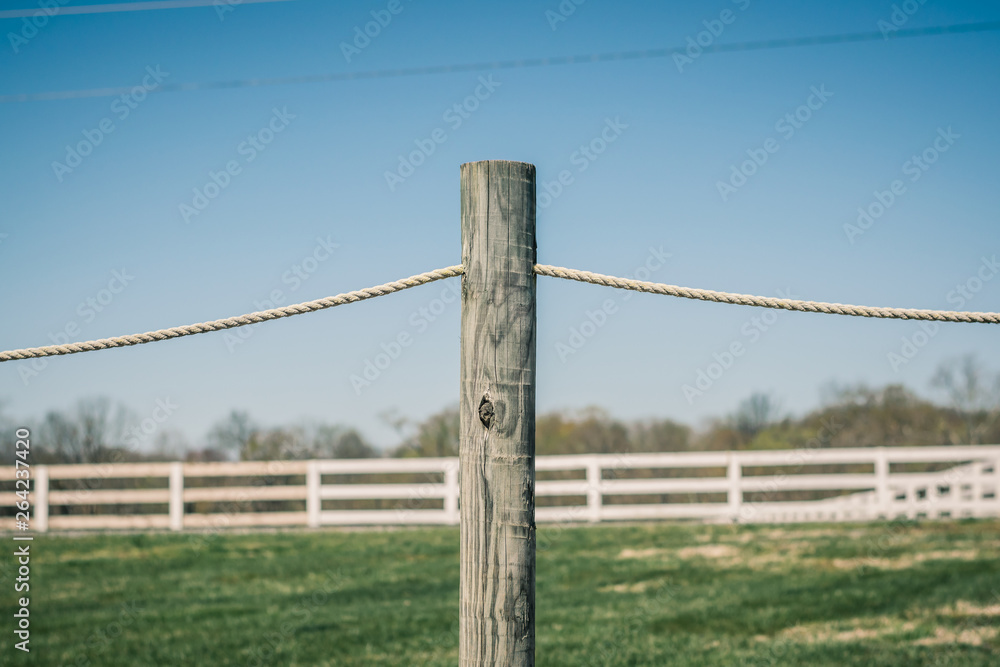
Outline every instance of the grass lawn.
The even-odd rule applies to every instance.
[[[1000,665],[1000,521],[963,521],[947,522],[770,526],[643,524],[539,528],[537,575],[537,665],[936,665]],[[31,543],[31,655],[12,650],[13,617],[5,611],[1,665],[457,665],[459,560],[457,528],[426,529],[259,533],[43,536]],[[0,571],[6,610],[13,604],[14,550],[8,536]]]

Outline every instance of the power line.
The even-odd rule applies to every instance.
[[[51,15],[47,10],[42,10],[36,7],[26,9],[0,10],[0,19],[32,17],[43,11],[50,17],[72,15],[107,13],[169,9],[177,9],[216,6],[220,6],[220,0],[153,0],[144,2],[124,2],[105,4],[70,6],[52,8]],[[240,0],[232,4],[249,4],[283,2],[288,2],[293,0]]]
[[[666,48],[500,61],[335,73],[312,75],[205,82],[192,82],[161,85],[151,92],[170,92],[229,89],[236,88],[388,78],[463,72],[477,72],[495,70],[660,58],[670,57],[676,54],[685,55],[685,47]],[[1000,30],[1000,21],[992,21],[898,30],[888,35],[878,31],[752,41],[711,45],[702,48],[702,54],[764,50],[874,41],[893,39],[993,31]],[[8,103],[98,97],[109,97],[130,93],[133,87],[109,87],[0,96],[0,103]]]

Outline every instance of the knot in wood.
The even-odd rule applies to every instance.
[[[491,401],[485,396],[481,400],[478,410],[480,419],[484,426],[488,429],[490,428],[494,415],[494,407]]]

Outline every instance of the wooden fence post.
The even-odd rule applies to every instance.
[[[517,162],[490,160],[461,165],[461,215],[463,276],[462,283],[460,411],[461,530],[460,665],[534,665],[535,629],[535,415],[536,325],[535,166]]]

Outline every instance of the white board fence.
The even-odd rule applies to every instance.
[[[756,522],[857,521],[884,519],[999,516],[1000,445],[903,448],[864,448],[550,456],[536,457],[537,522],[589,522],[655,519]],[[384,459],[192,463],[124,463],[32,466],[31,520],[33,530],[218,529],[222,527],[438,524],[459,525],[459,470],[457,458]],[[8,465],[0,473],[2,503],[12,511],[0,519],[0,530],[14,530],[14,468]],[[268,510],[268,506],[296,505],[297,509]],[[356,508],[366,503],[380,505],[377,509]],[[914,471],[932,463],[935,471]]]

